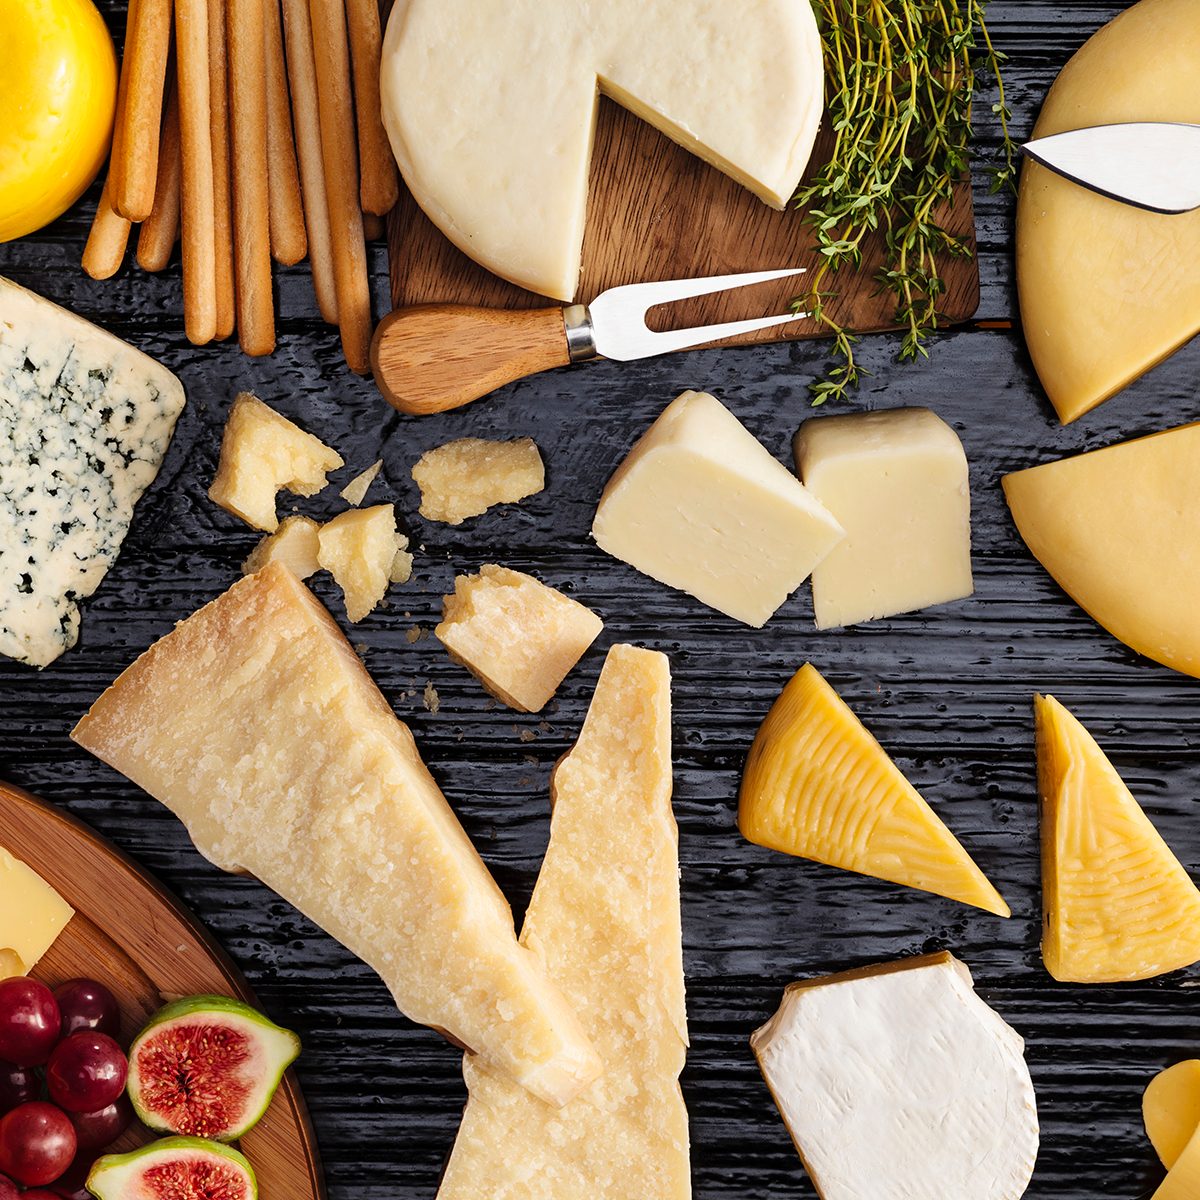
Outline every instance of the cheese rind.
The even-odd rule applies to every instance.
[[[689,593],[704,603],[746,624],[760,628],[844,536],[841,526],[819,501],[713,396],[688,390],[675,399],[637,442],[606,486],[591,531],[602,549],[662,583]]]
[[[945,953],[789,985],[776,1015],[752,1035],[751,1044],[771,1093],[822,1200],[1019,1200],[1033,1172],[1040,1138],[1035,1096],[1020,1036],[976,994],[966,966]]]
[[[574,1013],[548,978],[538,953],[517,945],[509,907],[421,760],[409,729],[396,718],[329,614],[286,568],[277,562],[240,581],[149,649],[96,702],[72,732],[73,739],[156,797],[184,821],[199,851],[225,871],[247,870],[285,898],[379,972],[408,1017],[439,1029],[546,1101],[560,1105],[596,1078],[601,1066]]]
[[[411,470],[421,493],[420,514],[427,519],[457,525],[469,518],[480,515],[495,505],[517,502],[542,491],[545,486],[544,466],[537,446],[530,437],[503,442],[466,438],[445,444],[425,452]]]
[[[305,516],[290,516],[281,521],[276,531],[263,537],[243,565],[243,574],[253,574],[271,562],[280,561],[302,581],[318,571],[319,527],[317,522]]]
[[[383,46],[381,81],[383,120],[404,179],[425,213],[453,243],[488,269],[530,290],[570,301],[578,285],[590,162],[600,92],[612,98],[780,209],[791,199],[810,155],[823,105],[822,47],[811,5],[793,0],[624,0],[557,0],[551,17],[544,0],[401,0],[392,9]]]
[[[1011,910],[966,851],[841,698],[810,663],[805,665],[790,680],[762,723],[747,758],[739,800],[738,827],[748,840],[772,849],[941,895],[1008,918]]]
[[[1063,423],[1071,422],[1126,386],[1200,332],[1200,211],[1175,216],[1151,213],[1096,194],[1028,159],[1023,165],[1017,219],[1017,276],[1023,332],[1039,376]],[[1095,34],[1063,69],[1048,96],[1032,135],[1036,138],[1085,127],[1128,122],[1200,122],[1200,91],[1194,84],[1200,58],[1200,25],[1194,0],[1140,0]]]
[[[1146,1131],[1163,1166],[1169,1171],[1183,1154],[1200,1125],[1200,1059],[1182,1061],[1159,1073],[1148,1086],[1143,1097],[1143,1117]]]
[[[455,660],[472,672],[492,694],[511,707],[526,712],[539,712],[602,630],[603,622],[585,606],[526,574],[489,563],[477,575],[456,577],[454,594],[443,597],[443,620],[433,631]]]
[[[968,462],[955,431],[929,409],[913,408],[809,419],[802,424],[794,440],[794,455],[802,482],[842,526],[846,535],[813,570],[812,589],[817,628],[826,629],[921,609],[966,597],[972,593]]]
[[[1163,432],[1010,474],[1001,483],[1017,528],[1030,550],[1057,582],[1094,620],[1138,653],[1186,674],[1200,676],[1200,555],[1190,551],[1200,537],[1200,421]]]
[[[1063,982],[1106,983],[1152,978],[1200,961],[1200,892],[1094,740],[1078,720],[1052,696],[1035,697],[1041,836],[1043,907],[1042,957],[1050,975]]]
[[[363,509],[354,509],[340,514],[318,529],[318,561],[320,566],[329,571],[342,589],[349,621],[356,623],[371,613],[384,598],[398,557],[405,549],[408,540],[397,533],[394,508],[390,503]]]
[[[0,846],[0,948],[13,951],[20,960],[20,973],[32,970],[61,933],[75,913],[72,907],[30,867]]]
[[[579,1015],[607,1066],[604,1074],[558,1112],[537,1102],[473,1057],[463,1062],[470,1098],[438,1195],[440,1200],[686,1200],[690,1196],[688,1119],[678,1082],[687,1047],[679,892],[678,836],[672,806],[670,672],[664,654],[620,644],[610,649],[578,742],[554,771],[550,842],[527,913],[521,941],[543,953],[548,969]]]
[[[36,667],[46,667],[77,642],[80,622],[78,601],[94,594],[119,553],[138,501],[159,472],[185,401],[181,383],[169,370],[116,337],[25,289],[0,277],[0,653]]]

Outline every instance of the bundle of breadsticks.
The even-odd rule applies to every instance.
[[[325,321],[338,325],[345,358],[353,370],[366,374],[372,329],[365,240],[382,235],[382,218],[396,203],[399,180],[380,116],[379,83],[381,24],[378,0],[130,0],[109,171],[83,256],[83,268],[96,280],[111,277],[122,266],[133,223],[140,223],[136,256],[143,270],[163,270],[178,237],[181,247],[186,335],[196,345],[237,335],[247,355],[270,354],[276,343],[271,260],[290,266],[309,256],[318,307]]]

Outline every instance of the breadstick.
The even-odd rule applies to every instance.
[[[229,110],[226,45],[226,0],[208,0],[210,106],[210,126],[213,160],[214,220],[215,257],[214,274],[216,297],[216,338],[223,341],[231,335],[235,326],[235,299],[230,157]]]
[[[268,142],[268,186],[271,246],[274,259],[286,265],[296,264],[306,255],[307,243],[294,140],[278,0],[263,0],[265,8],[265,43],[267,82]]]
[[[229,63],[237,316],[240,343],[245,353],[255,356],[272,353],[275,343],[270,247],[269,206],[267,191],[268,149],[267,91],[264,30],[265,9],[262,0],[228,0],[227,19]]]
[[[137,261],[144,270],[154,272],[163,270],[169,261],[179,230],[180,215],[181,159],[180,155],[178,94],[175,82],[173,78],[168,80],[165,112],[159,147],[157,174],[153,209],[141,227],[137,249]]]
[[[131,227],[131,223],[116,212],[111,203],[111,174],[105,182],[82,257],[82,265],[86,273],[94,279],[101,280],[109,278],[119,270],[123,262]]]
[[[169,54],[172,12],[172,0],[131,0],[127,17],[125,46],[119,87],[118,116],[114,127],[110,172],[113,183],[113,204],[119,214],[132,221],[144,221],[150,214],[154,202],[165,79]]]
[[[180,117],[181,171],[181,221],[185,330],[190,341],[198,345],[211,341],[216,334],[215,225],[210,103],[207,0],[177,0],[175,9],[177,74]]]
[[[363,218],[364,233],[366,241],[371,242],[380,240],[384,236],[386,229],[386,224],[383,217],[364,211]]]
[[[398,198],[398,178],[390,145],[382,123],[380,95],[381,29],[378,0],[345,0],[353,69],[359,156],[361,172],[360,197],[363,211],[381,217],[394,206]]]
[[[371,332],[370,295],[359,193],[349,55],[343,0],[310,0],[310,5],[326,194],[330,217],[332,249],[340,334],[344,354],[351,369],[360,374],[368,373]]]
[[[314,288],[322,317],[328,323],[337,324],[338,314],[333,269],[329,216],[325,188],[311,24],[307,0],[283,0],[283,17],[287,48],[287,63],[295,125],[295,136],[303,195],[303,207]]]

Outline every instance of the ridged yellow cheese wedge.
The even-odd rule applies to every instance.
[[[1200,1194],[1200,1129],[1193,1135],[1165,1179],[1155,1192],[1151,1200],[1195,1200]]]
[[[1016,524],[1028,547],[1061,587],[1105,629],[1140,654],[1187,674],[1200,677],[1200,554],[1189,551],[1200,537],[1200,426],[1198,422],[1005,476],[1001,482]]]
[[[1169,1171],[1181,1157],[1200,1124],[1200,1059],[1181,1062],[1159,1073],[1146,1089],[1143,1099],[1143,1115],[1146,1131],[1162,1163]]]
[[[739,801],[739,827],[747,840],[786,853],[948,897],[1008,918],[1010,909],[970,856],[840,697],[812,665],[800,668],[775,702],[759,730],[747,760]]]
[[[1043,906],[1043,958],[1048,972],[1061,982],[1102,983],[1144,979],[1171,972],[1200,960],[1200,893],[1087,730],[1055,698],[1039,696],[1035,700],[1041,827]]]

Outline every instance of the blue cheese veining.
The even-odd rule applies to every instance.
[[[170,371],[116,337],[0,277],[0,653],[42,668],[78,641],[80,600],[94,593],[120,550],[139,498],[157,475],[185,400],[181,383]]]

